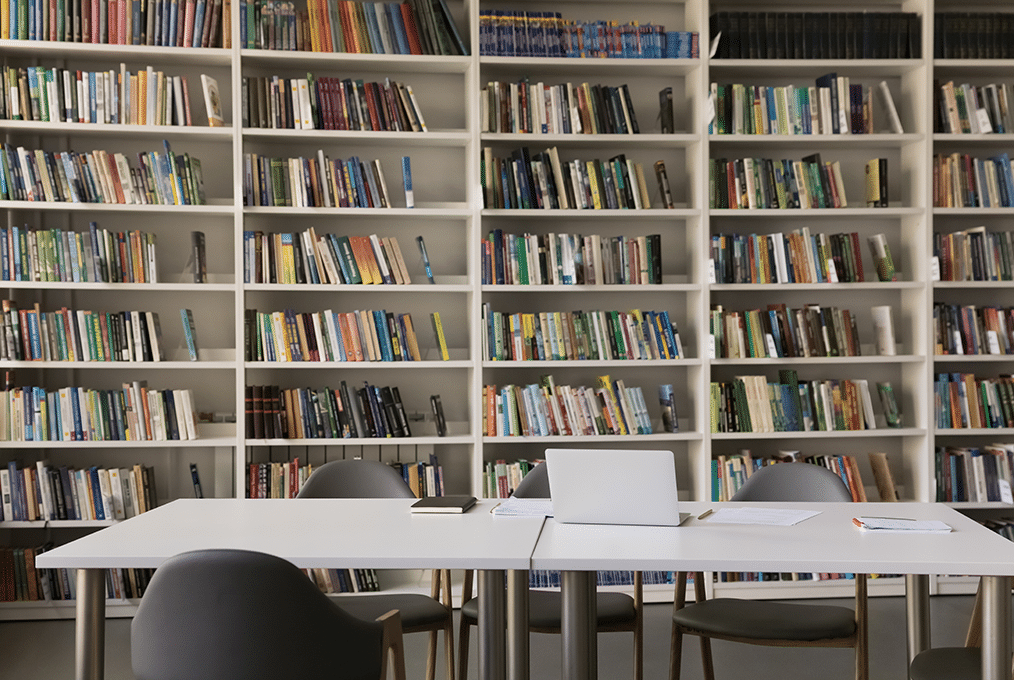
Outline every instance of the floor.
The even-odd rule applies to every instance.
[[[812,680],[848,680],[854,677],[853,652],[839,649],[803,650],[752,647],[715,642],[716,676],[721,680]],[[73,677],[74,622],[68,621],[0,622],[0,680],[29,680],[68,679]],[[870,680],[902,680],[906,678],[906,646],[905,601],[900,597],[870,599]],[[671,605],[655,604],[645,606],[645,679],[664,679],[668,668]],[[972,603],[972,596],[937,596],[931,599],[934,645],[962,645]],[[130,619],[114,619],[107,623],[106,646],[106,680],[135,680],[130,668]],[[629,634],[618,633],[599,636],[599,677],[603,680],[631,678],[631,638]],[[531,644],[531,680],[555,680],[561,671],[558,636],[534,635]],[[425,664],[425,635],[414,635],[406,637],[406,652],[409,680],[423,680]],[[686,642],[683,678],[693,680],[701,679],[700,655],[695,641]],[[475,677],[476,651],[473,643],[471,652],[470,676]],[[820,602],[849,605],[848,601],[825,600]],[[437,677],[444,677],[441,663]]]

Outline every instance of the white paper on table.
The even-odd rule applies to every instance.
[[[730,524],[743,524],[781,526],[792,526],[819,514],[819,511],[800,510],[777,508],[743,507],[735,508],[721,508],[712,513],[706,520],[713,523]]]
[[[495,516],[515,517],[526,516],[545,516],[549,517],[553,516],[552,499],[522,498],[511,497],[506,499],[492,509],[491,513]]]
[[[909,533],[948,533],[953,529],[947,524],[938,520],[919,520],[900,518],[870,517],[858,517],[853,521],[862,529],[874,532]]]

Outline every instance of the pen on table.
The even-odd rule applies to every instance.
[[[494,514],[495,509],[501,506],[502,503],[498,503],[490,509],[490,514]]]
[[[713,513],[713,509],[709,508],[704,512],[697,517],[698,520],[702,520],[706,518],[712,514]]]

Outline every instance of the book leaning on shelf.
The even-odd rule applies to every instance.
[[[134,381],[117,390],[99,390],[80,387],[68,387],[48,391],[41,387],[21,387],[0,391],[0,441],[152,441],[193,440],[199,437],[192,391],[187,389],[165,390],[149,390],[145,381]]]
[[[763,375],[736,376],[731,382],[712,382],[710,388],[712,432],[774,432],[841,431],[872,429],[877,427],[868,380],[819,380],[799,381],[795,370],[779,370],[778,382],[771,382]]]
[[[1002,308],[987,306],[956,305],[936,302],[933,309],[933,318],[935,333],[935,355],[987,355],[1014,354],[1014,308]]]
[[[102,362],[123,361],[160,362],[166,357],[158,313],[144,311],[96,312],[63,308],[50,312],[42,312],[37,302],[33,309],[18,309],[16,301],[3,299],[2,304],[2,333],[0,337],[0,359],[15,361],[71,361]]]
[[[53,466],[47,461],[42,460],[19,469],[14,461],[10,461],[6,468],[0,468],[0,486],[4,498],[0,520],[8,521],[87,520],[122,520],[130,518],[158,506],[153,467],[138,464],[130,468],[102,468],[95,466],[81,469],[65,466]]]
[[[316,235],[314,227],[300,233],[266,233],[259,231],[244,231],[244,283],[317,284],[396,284],[403,285],[413,283],[396,237],[362,236],[348,236],[332,234]]]
[[[482,92],[480,100],[482,132],[499,133],[572,134],[637,134],[639,129],[629,89],[626,84],[616,87],[597,85],[564,83],[559,85],[548,85],[542,82],[532,83],[526,76],[517,82],[490,81]]]
[[[0,279],[7,281],[63,282],[154,283],[158,281],[155,234],[138,231],[122,232],[110,232],[91,221],[88,231],[30,228],[27,224],[22,228],[15,226],[0,228]]]
[[[311,313],[298,313],[288,310],[268,313],[246,310],[245,318],[247,361],[301,362],[422,361],[421,354],[410,313],[397,314],[379,310],[358,310],[354,312],[340,313],[329,310]]]
[[[969,208],[1014,207],[1014,176],[1009,154],[1004,152],[990,158],[983,159],[955,152],[949,155],[935,153],[933,161],[933,206],[940,208]]]
[[[865,282],[862,251],[858,232],[831,234],[812,234],[807,226],[788,233],[776,232],[769,234],[713,234],[711,238],[710,261],[715,270],[715,282],[722,284],[820,283]]]
[[[877,90],[887,112],[892,132],[901,134],[903,130],[887,82],[882,80],[878,86],[852,84],[849,77],[831,73],[816,79],[815,85],[761,86],[711,83],[711,95],[715,101],[716,119],[709,127],[709,134],[790,135],[813,134],[865,134],[874,132],[873,91]]]
[[[604,237],[596,234],[584,236],[577,234],[508,234],[497,228],[481,241],[482,255],[482,285],[569,285],[662,284],[662,260],[661,235]]]
[[[338,389],[327,387],[317,389],[305,388],[284,389],[273,385],[247,385],[245,391],[246,413],[246,434],[247,438],[266,439],[380,438],[412,436],[406,412],[397,387],[377,387],[365,382],[363,388],[355,389],[342,380]]]
[[[942,84],[938,81],[934,81],[934,130],[941,133],[960,134],[980,134],[997,133],[1001,134],[1014,130],[1014,91],[1011,83],[991,84],[978,86],[965,83],[956,85],[952,80]]]
[[[228,47],[231,0],[187,0],[179,3],[159,2],[89,2],[85,0],[68,0],[58,3],[37,3],[30,0],[10,0],[10,13],[4,12],[5,21],[0,22],[0,39],[36,40],[104,44],[192,47]]]
[[[263,128],[426,132],[428,128],[411,86],[387,78],[384,82],[365,82],[361,79],[314,76],[308,73],[306,78],[244,77],[242,84],[242,127]]]
[[[667,31],[660,25],[631,23],[621,24],[616,20],[593,21],[564,20],[560,12],[500,10],[482,9],[480,13],[479,22],[480,55],[489,56],[599,58],[697,58],[699,54],[699,35],[695,32]]]
[[[338,207],[383,208],[393,207],[390,201],[385,177],[379,160],[363,161],[354,155],[347,160],[337,159],[333,161],[319,149],[315,157],[282,158],[261,156],[257,154],[244,154],[244,206]]]
[[[651,419],[640,387],[626,387],[623,380],[613,380],[607,375],[597,378],[597,387],[556,385],[552,375],[544,375],[539,384],[498,386],[486,385],[483,390],[484,409],[483,418],[483,432],[488,436],[528,437],[549,436],[638,435],[652,433]]]
[[[936,427],[944,429],[994,429],[1014,426],[1014,379],[1009,375],[1001,375],[996,378],[980,378],[971,373],[938,373],[934,385]]]
[[[203,174],[200,161],[186,153],[178,156],[173,153],[168,142],[163,140],[164,152],[145,152],[137,154],[137,166],[132,166],[126,155],[98,150],[82,153],[72,151],[49,152],[4,144],[0,160],[0,199],[11,200],[85,203],[128,204],[205,205]]]
[[[1009,487],[1014,481],[1012,474],[1014,459],[1014,445],[1002,443],[980,446],[954,447],[956,446],[936,447],[935,456],[937,491],[937,502],[988,502],[1001,501],[1001,483],[1005,482]]]
[[[494,157],[492,147],[484,147],[481,167],[481,179],[487,208],[526,209],[648,209],[651,205],[642,165],[626,158],[623,153],[604,161],[600,159],[561,161],[557,146],[534,155],[527,146],[513,151],[510,157]]]
[[[764,358],[858,356],[862,354],[855,317],[849,310],[812,305],[792,310],[784,304],[769,304],[765,310],[730,311],[718,305],[712,309],[710,327],[719,358]]]
[[[824,162],[817,152],[800,160],[756,158],[732,159],[721,158],[709,160],[710,186],[710,207],[720,209],[787,209],[848,208],[840,161]]]
[[[1006,231],[988,231],[986,227],[981,226],[948,234],[935,232],[933,236],[933,255],[937,260],[941,281],[1007,281],[1014,280],[1014,232]]]
[[[676,359],[684,357],[678,331],[666,312],[632,310],[628,312],[611,311],[516,313],[494,312],[488,303],[484,303],[482,312],[483,326],[483,358],[494,361],[596,360],[655,360]]]
[[[131,74],[122,62],[119,68],[106,71],[85,71],[37,66],[21,67],[3,67],[2,76],[5,96],[0,97],[0,119],[53,122],[111,124],[192,126],[187,76],[172,76],[150,67]]]
[[[345,0],[311,0],[307,5],[307,11],[296,11],[294,3],[268,0],[262,3],[240,2],[240,44],[249,49],[291,50],[340,53],[439,55],[468,55],[469,51],[444,0],[409,0],[405,2],[357,2]]]

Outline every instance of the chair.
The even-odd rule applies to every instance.
[[[404,633],[430,632],[425,680],[434,680],[436,669],[437,635],[439,631],[444,631],[447,680],[454,680],[453,617],[450,587],[450,570],[433,571],[430,596],[419,594],[374,594],[340,598],[340,606],[351,615],[364,620],[371,620],[391,609],[399,609]],[[327,463],[314,470],[299,492],[296,498],[414,498],[413,494],[397,471],[383,462],[357,459],[344,459]]]
[[[632,632],[634,636],[634,680],[641,680],[643,676],[643,633],[642,582],[641,572],[635,572],[633,597],[624,593],[604,592],[597,594],[597,632]],[[538,633],[561,634],[562,595],[559,591],[532,590],[529,595],[529,631]],[[467,671],[470,627],[477,625],[478,603],[472,592],[472,571],[466,571],[463,589],[459,638],[459,680],[467,680]],[[518,485],[512,495],[521,498],[551,498],[547,468],[545,464],[540,464],[531,470]]]
[[[405,669],[398,611],[389,612],[378,620],[369,622],[350,616],[333,603],[292,563],[272,555],[244,550],[216,549],[185,552],[168,559],[155,573],[143,597],[131,625],[132,670],[138,680],[287,680],[296,676],[303,680],[386,680],[389,652],[393,654],[394,679],[405,680]]]
[[[843,607],[722,598],[707,600],[703,572],[694,574],[695,604],[686,604],[687,572],[678,572],[676,580],[670,662],[670,679],[679,680],[683,635],[695,635],[701,638],[702,659],[705,680],[715,680],[710,640],[717,639],[758,645],[793,647],[851,647],[855,649],[857,680],[868,678],[868,642],[866,596],[866,575],[855,574],[855,610]],[[805,463],[784,463],[762,468],[753,473],[731,500],[740,501],[852,501],[851,495],[841,478],[828,469]]]

